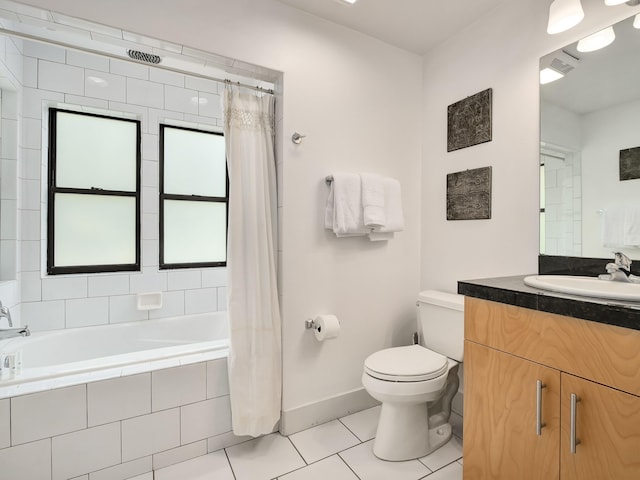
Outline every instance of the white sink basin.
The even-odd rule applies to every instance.
[[[554,275],[535,275],[529,276],[524,279],[525,284],[532,287],[556,292],[583,296],[603,298],[619,300],[640,302],[640,284],[615,281],[601,280],[595,277]]]

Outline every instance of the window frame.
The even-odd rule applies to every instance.
[[[69,274],[80,274],[136,271],[141,271],[141,167],[142,163],[141,146],[141,120],[120,117],[113,115],[101,114],[51,107],[49,111],[48,158],[47,252],[47,271],[48,275]],[[57,161],[57,112],[135,123],[136,127],[136,192],[128,191],[110,190],[93,187],[88,188],[66,187],[58,187],[56,183]],[[123,264],[105,264],[62,266],[55,266],[55,200],[56,194],[70,194],[108,196],[131,197],[135,198],[135,262]]]
[[[159,126],[159,270],[176,269],[220,267],[226,267],[227,264],[228,242],[225,246],[225,260],[216,262],[167,263],[164,259],[164,204],[165,200],[179,201],[194,201],[214,203],[225,203],[226,218],[225,227],[225,238],[228,238],[229,206],[229,184],[228,165],[226,161],[226,151],[225,155],[225,188],[226,196],[222,197],[165,193],[165,157],[164,140],[166,128],[188,131],[224,137],[224,133],[189,127],[179,126],[161,123]]]

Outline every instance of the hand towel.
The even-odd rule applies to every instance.
[[[602,234],[602,243],[604,247],[621,247],[624,243],[624,230],[625,208],[621,206],[610,206],[612,207],[607,207],[603,213]]]
[[[386,222],[385,201],[385,178],[379,175],[367,173],[361,173],[362,189],[362,194],[363,216],[364,225],[372,228],[385,226]]]
[[[640,247],[640,205],[631,205],[626,207],[624,216],[623,231],[623,245],[626,246]]]
[[[335,173],[333,176],[333,180],[325,211],[325,228],[330,229],[338,236],[355,236],[368,234],[369,229],[363,224],[363,212],[362,203],[361,180],[359,174]]]
[[[401,187],[399,181],[395,179],[386,177],[384,178],[385,202],[385,222],[384,226],[374,227],[369,235],[370,241],[388,240],[393,238],[393,232],[398,232],[404,230],[404,219],[402,205]]]

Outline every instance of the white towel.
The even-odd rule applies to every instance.
[[[631,206],[627,206],[625,210],[623,225],[623,245],[628,246],[640,247],[640,205],[635,205]]]
[[[610,206],[612,207],[607,207],[603,213],[602,236],[602,243],[604,247],[620,247],[624,245],[624,222],[626,209],[622,206]]]
[[[361,180],[359,174],[335,173],[333,176],[333,180],[325,211],[325,228],[332,230],[338,237],[347,236],[354,236],[365,235],[370,231],[363,223],[362,195],[361,188]]]
[[[362,194],[363,216],[364,225],[372,228],[385,226],[386,222],[385,201],[385,178],[379,175],[367,173],[363,173],[360,175],[362,183]]]
[[[385,225],[373,228],[369,236],[371,241],[386,240],[393,238],[393,232],[398,232],[404,230],[404,219],[402,205],[401,187],[399,181],[394,178],[384,178],[385,202]]]

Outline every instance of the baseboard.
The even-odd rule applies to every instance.
[[[282,412],[280,423],[280,432],[284,435],[289,435],[311,427],[320,424],[378,405],[379,403],[368,394],[364,388],[360,388],[355,390],[327,398]]]

